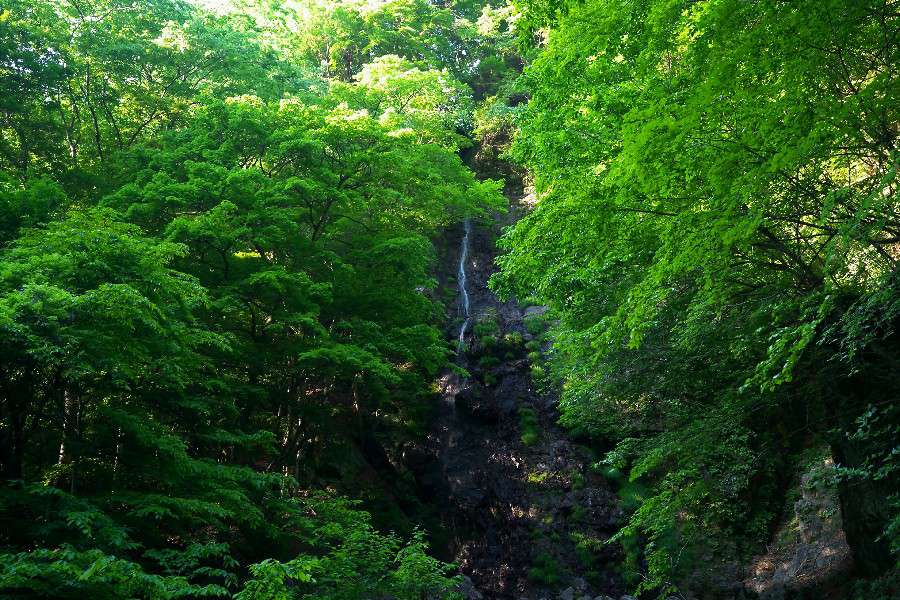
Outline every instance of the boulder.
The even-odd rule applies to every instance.
[[[457,590],[465,600],[483,600],[484,597],[482,593],[477,590],[472,580],[468,576],[464,576],[457,588]]]

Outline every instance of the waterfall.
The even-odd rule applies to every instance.
[[[464,320],[461,327],[458,339],[458,353],[463,351],[464,345],[464,338],[470,319],[470,307],[467,286],[466,264],[468,257],[471,229],[471,220],[467,217],[464,222],[464,234],[461,244],[460,257],[457,277],[460,294],[462,313]]]

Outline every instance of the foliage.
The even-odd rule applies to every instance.
[[[527,573],[530,580],[551,588],[557,585],[562,579],[562,566],[552,555],[547,552],[542,552],[536,556],[532,562],[532,566]]]
[[[646,539],[643,589],[676,587],[710,556],[747,556],[765,543],[791,457],[809,443],[825,440],[849,478],[840,487],[848,538],[861,571],[874,576],[896,564],[883,535],[895,536],[896,511],[887,500],[896,490],[896,412],[888,408],[898,390],[894,370],[898,207],[896,193],[897,45],[890,43],[900,24],[892,7],[877,1],[765,3],[734,0],[670,0],[549,2],[521,1],[520,33],[543,46],[521,80],[533,99],[515,120],[520,128],[510,153],[534,174],[538,205],[500,240],[507,251],[493,285],[502,292],[548,305],[561,320],[554,328],[553,373],[565,378],[561,421],[580,433],[617,446],[609,460],[652,485],[620,535]],[[869,413],[880,424],[869,430],[859,422]]]
[[[575,551],[579,561],[585,569],[592,570],[598,561],[597,555],[603,551],[605,545],[603,540],[589,536],[579,532],[573,532],[570,537],[575,544]]]
[[[413,494],[393,467],[402,448],[425,432],[435,378],[453,352],[441,333],[443,308],[433,297],[434,241],[446,227],[504,209],[502,175],[515,190],[527,168],[537,201],[534,211],[505,232],[496,289],[552,311],[525,319],[532,378],[542,389],[562,382],[561,423],[609,452],[603,462],[629,516],[618,535],[631,581],[642,591],[688,589],[697,566],[746,558],[767,542],[789,481],[808,448],[829,447],[856,567],[873,581],[859,593],[890,594],[900,541],[898,366],[900,207],[897,203],[898,19],[895,2],[692,0],[338,1],[10,0],[0,10],[0,540],[0,588],[21,595],[64,597],[416,598],[452,596],[451,568],[430,557],[415,507],[399,509],[385,497]],[[521,335],[501,335],[496,313],[473,324],[482,370],[523,355]],[[536,556],[529,577],[548,586],[559,581],[559,565],[547,554]],[[522,406],[517,417],[525,446],[540,440],[536,411]],[[596,551],[596,540],[583,538],[581,552]]]
[[[540,433],[540,427],[537,412],[533,407],[525,406],[520,406],[517,411],[519,421],[520,439],[525,446],[533,446],[539,441]]]
[[[489,369],[494,367],[500,364],[500,360],[496,357],[492,356],[484,356],[479,359],[478,363],[479,369]]]
[[[306,598],[337,600],[387,596],[405,600],[416,600],[423,597],[455,598],[452,588],[457,582],[445,574],[453,567],[445,565],[427,555],[428,546],[421,531],[416,531],[409,542],[403,543],[397,536],[380,534],[371,527],[368,516],[345,501],[319,496],[300,501],[303,516],[299,524],[306,540],[317,540],[322,553],[302,555],[284,564],[271,559],[251,566],[253,577],[235,597],[239,600],[249,599]]]
[[[523,337],[521,333],[517,332],[512,332],[504,335],[503,341],[506,346],[513,350],[518,350],[523,343]]]
[[[479,318],[476,322],[473,328],[473,332],[477,337],[488,336],[496,336],[500,331],[499,324],[495,316],[491,315],[487,315]]]
[[[530,315],[524,319],[523,323],[526,329],[531,335],[536,336],[540,335],[546,330],[547,326],[545,318],[540,315]]]
[[[472,126],[474,63],[489,51],[475,25],[481,2],[442,6],[423,1],[304,3],[237,1],[208,10],[181,0],[13,0],[0,10],[0,427],[0,589],[21,596],[110,598],[237,597],[396,598],[451,597],[450,567],[430,557],[415,509],[376,511],[383,497],[405,485],[393,472],[359,477],[386,468],[402,446],[425,431],[434,379],[452,354],[441,333],[441,307],[431,299],[435,236],[446,227],[503,209],[502,182],[478,179],[459,157]],[[368,497],[371,514],[341,496]]]
[[[185,577],[152,575],[144,572],[137,564],[108,555],[104,555],[100,550],[76,551],[69,546],[52,550],[43,549],[11,555],[0,555],[0,588],[18,594],[32,594],[37,597],[70,598],[123,598],[221,597],[227,590],[217,585],[190,585]]]

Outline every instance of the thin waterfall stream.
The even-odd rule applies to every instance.
[[[533,367],[540,362],[529,348],[545,345],[542,336],[525,327],[525,316],[544,315],[543,306],[521,306],[515,299],[501,300],[487,286],[496,266],[495,232],[518,217],[521,190],[510,190],[512,211],[496,215],[493,223],[468,218],[446,233],[447,244],[442,249],[441,271],[446,287],[440,294],[456,292],[456,310],[450,305],[447,317],[460,316],[447,332],[449,340],[457,339],[456,367],[445,369],[440,380],[441,400],[435,413],[428,451],[433,460],[422,460],[418,477],[425,498],[430,498],[446,529],[440,552],[466,576],[460,589],[467,600],[564,600],[623,590],[613,569],[615,547],[592,548],[590,580],[584,574],[582,539],[607,539],[615,533],[617,502],[603,475],[589,469],[593,455],[573,443],[557,423],[556,392],[532,381]],[[546,580],[534,577],[544,567],[552,576]]]
[[[466,263],[468,258],[469,250],[470,236],[472,227],[470,218],[466,218],[464,222],[464,234],[461,244],[460,257],[457,277],[460,294],[463,320],[458,339],[458,354],[463,351],[465,342],[464,338],[470,321],[470,310],[469,297],[467,289],[467,282]]]

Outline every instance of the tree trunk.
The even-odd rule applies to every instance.
[[[75,459],[73,445],[78,435],[80,412],[80,401],[69,389],[65,389],[63,393],[63,425],[58,457],[58,465],[70,464],[69,474],[70,492],[74,494],[76,490],[76,471],[77,463]]]
[[[24,427],[21,418],[17,415],[13,414],[10,418],[11,431],[8,433],[0,431],[0,458],[3,462],[3,478],[9,480],[22,479],[23,473],[24,447]]]
[[[23,479],[24,448],[26,436],[25,431],[25,414],[30,396],[30,386],[26,384],[11,388],[7,396],[7,410],[8,414],[7,421],[9,425],[8,431],[0,430],[0,458],[3,462],[3,479]]]

